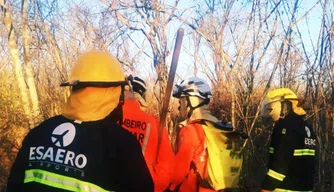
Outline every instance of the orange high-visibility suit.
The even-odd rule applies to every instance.
[[[205,187],[199,183],[198,173],[201,177],[201,178],[205,178],[206,171],[206,167],[208,155],[207,151],[205,147],[205,136],[204,131],[201,125],[197,123],[195,119],[195,121],[189,122],[186,126],[182,127],[180,133],[179,132],[178,149],[175,158],[176,159],[172,179],[172,183],[177,186],[179,192],[212,192],[216,191],[209,187]]]
[[[158,156],[158,160],[156,165],[154,165],[156,156],[156,152],[158,143],[158,126],[159,122],[154,116],[150,115],[144,111],[140,108],[140,104],[135,100],[131,100],[127,99],[123,106],[123,119],[122,126],[129,131],[135,136],[142,147],[142,151],[151,174],[154,181],[154,187],[156,192],[161,192],[168,188],[170,183],[171,166],[173,165],[174,154],[171,145],[169,137],[166,129],[163,130],[162,138],[160,147],[160,151]]]

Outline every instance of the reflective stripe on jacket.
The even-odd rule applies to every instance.
[[[35,182],[50,186],[55,188],[72,191],[79,191],[100,192],[107,192],[109,191],[103,189],[97,185],[74,178],[62,175],[39,169],[33,169],[25,171],[25,176],[24,183]]]

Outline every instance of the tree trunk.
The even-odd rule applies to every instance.
[[[22,101],[22,105],[26,118],[28,118],[30,124],[31,123],[32,111],[31,113],[30,107],[29,96],[27,93],[27,88],[24,77],[22,66],[20,59],[19,52],[17,44],[17,39],[16,34],[14,28],[12,24],[12,20],[11,15],[9,10],[3,7],[4,9],[4,21],[8,34],[9,48],[10,54],[15,72],[15,76],[17,81],[20,92],[21,99]],[[1,5],[4,5],[4,0],[1,0]]]
[[[22,34],[24,50],[24,60],[26,65],[25,69],[28,87],[32,105],[32,113],[31,126],[34,127],[41,119],[40,114],[39,101],[36,88],[33,72],[31,64],[30,47],[30,40],[31,38],[29,33],[28,22],[28,0],[23,0],[22,5]]]

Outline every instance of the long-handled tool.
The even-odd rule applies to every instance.
[[[164,97],[162,110],[158,129],[158,142],[157,146],[155,163],[157,163],[159,154],[162,137],[163,130],[165,126],[166,118],[168,110],[169,103],[172,90],[178,62],[182,42],[184,33],[184,29],[183,28],[179,28],[177,32],[177,35],[174,50],[171,64],[168,78],[166,91]]]

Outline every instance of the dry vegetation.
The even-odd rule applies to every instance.
[[[162,0],[76,1],[71,2],[52,0],[0,0],[0,182],[0,191],[4,190],[7,176],[22,139],[28,130],[44,119],[60,113],[69,91],[58,86],[66,78],[74,60],[85,50],[94,49],[106,50],[116,55],[121,62],[126,73],[141,74],[147,81],[150,86],[148,97],[151,111],[159,116],[176,31],[181,25],[186,31],[180,58],[178,74],[181,78],[197,75],[206,79],[213,85],[214,97],[211,106],[212,112],[219,118],[225,121],[231,121],[234,126],[248,133],[251,137],[245,145],[245,161],[242,174],[241,187],[247,191],[257,191],[264,174],[271,127],[263,125],[259,116],[259,109],[263,96],[270,88],[281,87],[288,87],[297,92],[300,97],[304,99],[304,106],[308,112],[308,118],[316,131],[319,143],[316,185],[315,191],[324,192],[334,191],[334,151],[333,147],[334,137],[334,2],[330,0],[311,1],[307,0],[243,0],[202,0],[198,1],[178,0],[166,1]],[[169,120],[171,137],[175,138],[176,131],[171,122],[176,120],[176,102],[172,102]]]

